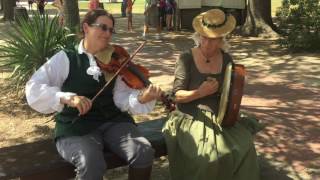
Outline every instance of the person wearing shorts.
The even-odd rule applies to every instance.
[[[166,14],[166,23],[167,29],[168,31],[172,31],[173,29],[172,21],[172,17],[174,13],[175,5],[176,4],[174,0],[166,0],[165,12]]]

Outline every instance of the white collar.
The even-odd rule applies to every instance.
[[[78,47],[78,54],[81,54],[86,53],[86,50],[85,50],[83,45],[84,41],[83,39],[82,39],[79,44]]]
[[[99,77],[100,75],[101,77],[102,73],[100,69],[97,65],[96,61],[93,55],[92,54],[87,52],[83,45],[84,40],[82,39],[79,44],[78,49],[78,54],[83,54],[83,53],[87,55],[89,60],[90,67],[87,69],[87,73],[88,75],[92,75],[95,80],[99,82]]]

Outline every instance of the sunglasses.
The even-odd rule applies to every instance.
[[[91,26],[98,27],[102,30],[106,32],[107,31],[111,32],[109,33],[114,33],[115,32],[114,29],[115,28],[109,27],[105,24],[99,23],[94,23],[89,26]]]

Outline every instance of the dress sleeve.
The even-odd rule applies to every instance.
[[[175,75],[174,79],[173,90],[174,93],[179,90],[187,90],[188,85],[190,80],[190,58],[191,58],[189,53],[184,53],[182,54],[181,54],[176,63],[175,67],[175,71],[174,75]]]

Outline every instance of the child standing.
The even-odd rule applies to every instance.
[[[132,0],[127,0],[126,14],[128,18],[128,31],[131,32],[133,31],[132,22],[132,16],[133,18],[132,12],[132,8],[135,1],[135,0],[132,2]]]

